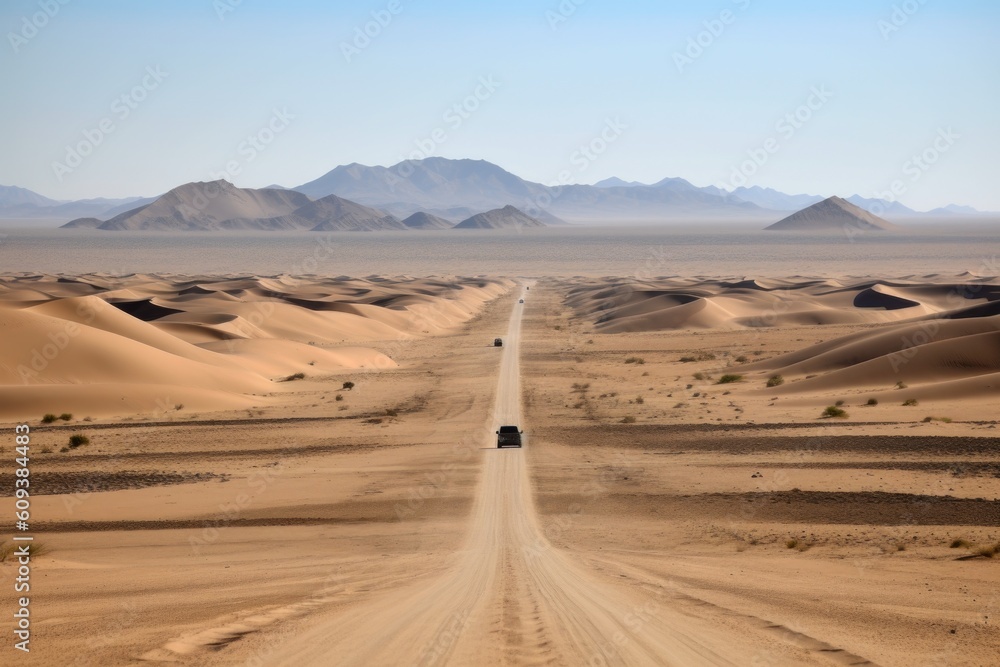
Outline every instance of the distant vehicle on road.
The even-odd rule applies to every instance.
[[[524,303],[524,299],[520,299],[519,302],[521,304],[523,304]]]
[[[522,444],[521,436],[524,432],[513,425],[504,425],[496,432],[497,436],[497,448],[512,447],[516,447],[520,448]]]
[[[502,347],[503,343],[502,338],[499,338],[499,337],[494,339],[494,344],[493,342],[494,347]]]

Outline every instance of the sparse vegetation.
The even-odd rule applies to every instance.
[[[951,423],[953,420],[949,417],[938,417],[928,416],[921,420],[925,423],[933,422],[934,421],[938,421],[946,423]]]
[[[774,375],[767,380],[766,387],[770,388],[779,386],[783,384],[785,380],[782,375]]]
[[[72,420],[73,416],[71,413],[62,413],[59,417],[59,419],[63,421],[67,421],[67,422]]]
[[[351,390],[355,387],[355,383],[350,381],[347,381],[343,383],[342,388],[344,390],[350,391]]]
[[[38,542],[28,542],[27,547],[29,557],[35,557],[45,555],[51,551],[44,543]],[[0,545],[0,562],[5,562],[9,557],[13,555],[18,548],[24,545],[17,545],[13,543],[4,543]]]
[[[45,446],[40,450],[42,454],[48,454],[52,452],[52,448],[48,446]]]
[[[642,357],[633,356],[626,358],[625,363],[628,364],[633,364],[642,365],[646,362]]]
[[[958,548],[968,548],[972,546],[972,544],[963,538],[956,538],[950,543],[949,547],[953,549]]]
[[[845,401],[843,400],[838,400],[835,402],[835,406],[839,407],[844,405]]]
[[[71,449],[73,449],[90,444],[90,440],[87,436],[80,434],[74,434],[70,436],[68,446]]]
[[[644,398],[640,395],[635,398],[635,403],[638,404],[644,404]]]
[[[365,420],[365,423],[372,424],[380,424],[384,421],[380,418],[372,418],[370,419]]]
[[[725,374],[720,377],[716,384],[724,384],[738,382],[742,381],[744,376],[737,374]]]
[[[735,358],[736,363],[746,363],[748,362],[748,358],[744,355],[740,355]]]
[[[306,374],[299,372],[294,374],[287,376],[280,381],[287,382],[304,379]]]
[[[918,399],[907,399],[901,404],[904,406],[916,406],[919,404],[917,400]]]
[[[908,385],[902,381],[898,381],[895,386],[895,388],[899,390],[903,389],[907,389]]]
[[[679,359],[679,362],[686,363],[701,361],[708,361],[716,359],[716,355],[711,352],[701,352],[696,356],[684,356]]]
[[[339,402],[343,400],[343,395],[341,394],[337,394],[335,397],[335,401]]]
[[[877,406],[879,402],[878,401],[877,399],[873,398],[869,398],[867,402],[866,401],[866,405],[871,406]]]
[[[572,391],[579,393],[585,393],[590,387],[590,383],[579,384],[581,383],[574,383],[572,386]]]
[[[625,424],[631,424],[636,423],[636,418],[633,416],[627,416],[623,417],[620,423]]]
[[[47,413],[41,419],[42,424],[49,424],[54,422],[59,418],[55,414]]]
[[[385,414],[389,417],[397,417],[399,413],[398,410],[390,408],[391,409],[386,409]]]
[[[1000,554],[1000,543],[995,545],[982,547],[976,550],[975,554],[979,556],[991,559],[996,555]]]
[[[822,413],[822,418],[844,418],[848,417],[848,413],[840,407],[834,406],[828,406]]]
[[[183,403],[179,403],[174,406],[175,411],[180,411],[184,408],[184,404]]]
[[[700,372],[695,372],[692,377],[696,380],[702,381],[706,379],[706,377],[704,373]]]

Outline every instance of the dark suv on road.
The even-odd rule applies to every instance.
[[[501,338],[495,338],[494,341],[493,345],[496,347],[501,347],[503,346],[503,342]]]
[[[501,426],[497,432],[497,448],[512,447],[516,447],[520,448],[522,444],[521,436],[523,431],[519,430],[517,426],[509,425]]]

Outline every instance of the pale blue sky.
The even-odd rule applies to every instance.
[[[774,137],[767,159],[746,182],[794,193],[872,196],[899,180],[902,203],[922,210],[953,202],[1000,211],[1000,189],[987,187],[1000,151],[1000,50],[996,45],[1000,3],[984,0],[801,1],[719,0],[713,2],[580,0],[575,12],[552,28],[546,12],[558,12],[560,0],[480,4],[426,0],[399,0],[400,12],[348,63],[341,46],[391,0],[338,3],[298,0],[178,0],[166,2],[7,0],[0,10],[0,79],[4,92],[0,184],[25,186],[55,199],[157,194],[181,183],[218,176],[233,162],[240,172],[230,179],[242,186],[299,185],[343,163],[390,164],[413,153],[419,140],[434,156],[484,158],[528,179],[550,184],[569,171],[570,181],[590,183],[611,176],[648,182],[679,175],[701,186],[733,183],[733,171]],[[719,35],[703,34],[704,51],[679,71],[674,58],[726,9],[733,13]],[[599,136],[609,118],[628,126],[600,156],[581,161],[577,148]],[[793,132],[776,124],[807,101],[814,86],[833,93]],[[269,125],[276,108],[294,116],[261,151],[240,143]],[[466,118],[445,113],[475,91],[482,76],[499,84]],[[67,148],[85,141],[84,130],[101,142],[71,170],[53,166],[67,163]],[[60,8],[34,36],[23,26],[46,2]],[[121,98],[144,80],[150,88],[124,119]],[[898,29],[883,35],[896,5],[917,9]],[[927,149],[936,162],[922,169],[906,162]],[[167,76],[158,83],[144,72],[158,66]],[[942,129],[959,138],[933,146]],[[114,125],[110,133],[96,130],[104,118]],[[220,20],[217,6],[234,5]]]

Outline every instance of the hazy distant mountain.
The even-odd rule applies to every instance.
[[[828,231],[843,230],[863,230],[867,231],[882,230],[899,230],[897,226],[839,197],[834,196],[812,205],[767,227],[766,230]]]
[[[102,216],[110,209],[136,201],[138,197],[119,199],[99,198],[65,202],[51,199],[24,188],[13,186],[0,186],[0,218],[44,218],[67,219],[88,216]]]
[[[877,215],[910,216],[922,215],[922,214],[898,202],[892,202],[880,199],[864,198],[858,195],[854,195],[847,198],[847,201],[867,211]]]
[[[489,211],[475,215],[455,225],[454,229],[497,229],[538,228],[547,227],[544,223],[532,217],[527,215],[517,208],[511,205],[507,205],[502,208]]]
[[[445,219],[426,212],[421,211],[413,214],[402,221],[405,226],[412,229],[449,229],[453,227],[455,223]]]
[[[49,207],[56,206],[64,202],[55,201],[27,189],[15,186],[8,186],[0,185],[0,209],[3,209],[27,205],[35,207]]]
[[[358,231],[403,230],[408,228],[399,219],[383,211],[371,208],[339,197],[334,194],[318,200],[306,203],[288,215],[257,220],[254,224],[260,229],[295,229],[315,231]]]
[[[973,207],[961,205],[950,204],[945,206],[934,209],[928,212],[929,215],[982,215],[983,213]]]
[[[570,185],[550,187],[524,180],[491,163],[480,160],[453,160],[437,157],[405,162],[389,167],[354,164],[338,167],[320,178],[294,189],[313,197],[335,194],[371,206],[376,206],[400,215],[422,210],[431,211],[464,206],[476,210],[502,207],[512,203],[532,215],[544,211],[559,217],[572,220],[653,221],[680,217],[703,216],[724,217],[766,215],[765,210],[725,193],[704,191],[679,178],[669,178],[651,186],[637,185],[602,187],[587,185]]]
[[[625,181],[617,177],[610,177],[594,184],[594,187],[608,188],[609,187],[646,187],[646,185],[637,181]]]
[[[743,187],[736,188],[731,194],[745,201],[753,203],[763,208],[778,211],[796,211],[823,200],[823,197],[815,195],[789,195],[770,188],[762,188],[757,185],[749,188]]]
[[[151,203],[115,216],[98,227],[103,230],[153,230],[176,231],[262,228],[254,221],[263,218],[271,218],[289,214],[311,201],[305,196],[293,191],[240,189],[223,180],[185,184],[166,193]]]

